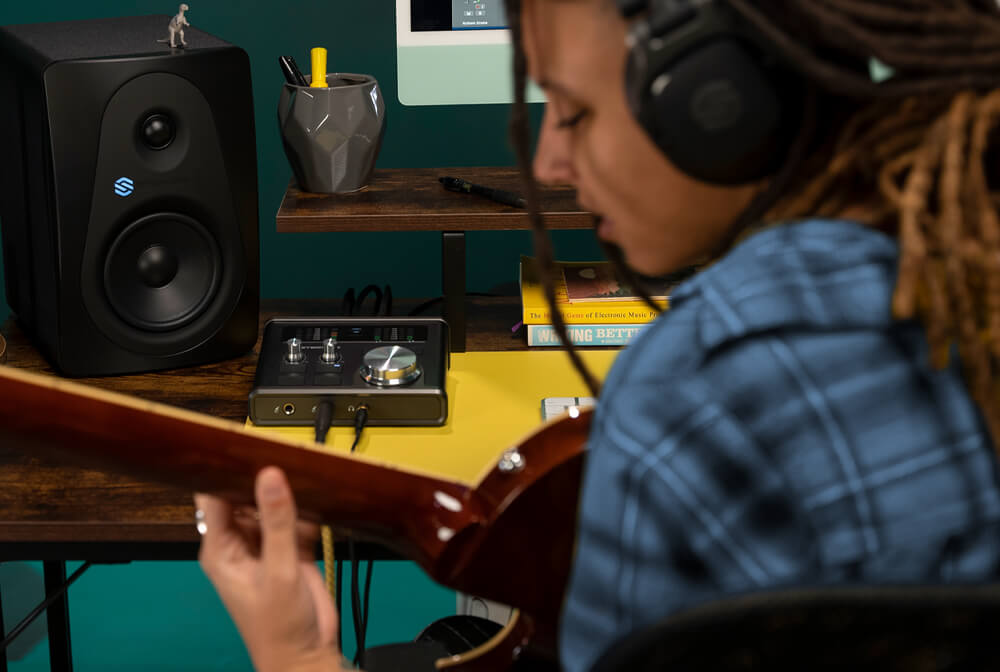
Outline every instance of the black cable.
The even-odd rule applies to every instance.
[[[318,404],[314,423],[315,433],[315,441],[319,444],[325,444],[326,438],[332,423],[333,409],[333,402],[329,399],[323,399]],[[336,607],[339,615],[340,609],[339,605],[341,586],[340,561],[335,560],[334,564],[336,573],[336,586],[335,591],[338,603]],[[341,646],[341,630],[340,621],[338,617],[337,636],[337,640],[338,646]],[[324,560],[326,560],[326,553],[324,550]]]
[[[53,603],[60,598],[77,579],[91,566],[91,561],[86,561],[51,595],[49,596],[34,609],[23,619],[5,636],[0,644],[0,655],[6,655],[6,651],[9,645],[43,612]]]
[[[329,430],[332,423],[333,411],[333,402],[329,399],[323,399],[318,404],[314,423],[315,429],[315,441],[320,444],[324,444]]]
[[[351,452],[355,451],[360,440],[363,431],[368,421],[368,407],[365,405],[360,405],[355,412],[354,424],[355,432],[355,438],[351,447]]]
[[[343,651],[342,622],[339,615],[342,614],[341,601],[343,581],[342,579],[343,561],[339,559],[335,561],[335,571],[336,575],[335,582],[336,587],[335,591],[337,599],[336,609],[337,613],[337,645],[340,650]]]
[[[369,294],[373,294],[375,303],[371,312],[371,315],[378,315],[380,310],[383,298],[383,293],[380,288],[373,284],[369,284],[362,289],[358,294],[357,299],[357,304],[356,308],[359,312],[359,313],[365,299]]]
[[[425,301],[419,304],[410,311],[409,314],[411,316],[417,315],[421,313],[432,306],[437,303],[442,302],[444,297],[437,297]]]
[[[354,661],[356,665],[362,666],[366,639],[370,601],[370,592],[373,570],[373,561],[369,560],[366,573],[363,602],[361,596],[359,571],[354,540],[348,539],[349,558],[351,565],[351,593],[352,615],[355,633],[356,651]],[[354,289],[350,288],[346,291],[342,303],[342,312],[349,315],[360,306],[369,293],[374,293],[375,303],[373,314],[387,314],[391,313],[392,293],[390,285],[385,285],[383,291],[374,285],[367,285],[355,298]],[[324,444],[333,419],[333,401],[325,398],[318,404],[314,423],[315,431],[315,442]],[[368,406],[362,405],[357,408],[354,419],[355,437],[350,450],[355,453],[368,419]],[[335,565],[336,594],[339,603],[342,594],[342,561],[336,560]],[[342,632],[340,620],[338,618],[337,642],[342,648]],[[337,611],[342,611],[338,602]]]
[[[370,592],[374,560],[369,560],[367,564],[367,568],[362,608],[362,647],[366,646],[368,620],[370,601]]]
[[[443,301],[444,297],[442,296],[429,299],[419,304],[408,312],[409,317],[410,316],[418,315],[432,306]],[[497,294],[476,292],[467,292],[466,296],[486,297],[495,298],[501,296]]]
[[[353,540],[348,540],[349,557],[351,564],[351,589],[352,615],[355,629],[356,651],[354,663],[363,668],[363,655],[366,637],[366,632],[368,617],[367,608],[372,566],[370,560],[366,579],[365,600],[364,609],[362,605],[359,583],[359,569]],[[369,414],[367,405],[359,405],[356,410],[354,420],[355,438],[349,451],[355,452],[367,422]]]
[[[354,626],[356,650],[353,662],[359,667],[363,665],[363,640],[361,614],[361,601],[359,587],[359,569],[353,540],[348,540],[348,546],[349,560],[351,564],[351,593],[352,617]]]
[[[383,308],[379,315],[386,316],[392,315],[392,300],[393,299],[391,286],[387,284],[383,287],[384,301]]]
[[[341,303],[341,314],[347,316],[353,315],[355,306],[355,295],[354,288],[352,287],[346,290]]]

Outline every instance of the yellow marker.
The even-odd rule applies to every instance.
[[[311,48],[311,57],[312,77],[310,86],[314,88],[324,88],[328,86],[326,79],[327,50],[321,47]]]

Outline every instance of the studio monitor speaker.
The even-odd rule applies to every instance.
[[[245,51],[192,27],[185,30],[186,48],[171,48],[167,43],[169,16],[147,16],[0,27],[0,213],[7,298],[21,325],[59,371],[74,376],[123,374],[193,365],[237,356],[251,349],[258,336],[259,270],[256,149],[249,61]]]

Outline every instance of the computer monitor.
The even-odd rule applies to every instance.
[[[396,18],[398,97],[403,105],[435,105],[509,103],[513,101],[512,50],[502,0],[396,0]],[[537,86],[530,84],[527,94],[528,102],[544,102],[544,96]]]

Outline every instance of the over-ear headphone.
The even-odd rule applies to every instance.
[[[801,123],[804,81],[782,63],[724,0],[617,0],[618,8],[627,20],[646,13],[632,22],[627,40],[626,94],[634,116],[672,163],[693,178],[716,184],[744,184],[773,174],[786,156]]]

